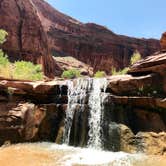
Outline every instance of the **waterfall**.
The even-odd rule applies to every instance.
[[[81,106],[79,111],[85,111],[84,105],[88,103],[89,111],[88,125],[89,127],[88,138],[87,146],[91,148],[97,149],[101,149],[102,147],[102,130],[101,126],[102,120],[102,110],[103,96],[102,92],[105,92],[107,85],[107,79],[103,78],[101,79],[85,78],[83,79],[79,78],[81,79],[76,79],[72,81],[67,81],[68,87],[68,103],[66,112],[65,125],[65,130],[64,134],[63,141],[66,145],[70,143],[70,137],[73,120],[74,114],[79,103]]]
[[[84,105],[86,101],[85,102],[86,98],[88,89],[90,89],[91,83],[90,84],[90,79],[83,79],[79,78],[81,79],[69,80],[67,81],[68,89],[68,101],[66,113],[65,124],[65,129],[63,138],[63,142],[68,145],[70,141],[70,136],[72,124],[74,113],[78,104],[83,105]]]
[[[89,134],[88,132],[89,138],[88,143],[88,147],[96,149],[102,149],[102,126],[101,128],[102,120],[102,115],[103,103],[104,97],[101,92],[102,92],[102,88],[104,93],[105,92],[107,85],[107,79],[103,78],[104,79],[93,79],[92,89],[89,98],[90,115],[89,120]]]

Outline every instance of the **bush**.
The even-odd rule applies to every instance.
[[[3,44],[6,40],[6,36],[9,34],[4,30],[0,29],[0,44]]]
[[[106,73],[103,71],[97,71],[94,76],[96,78],[101,78],[106,76]]]
[[[43,74],[41,65],[34,65],[33,63],[24,61],[18,61],[14,63],[15,64],[9,62],[8,57],[8,56],[4,54],[4,53],[0,48],[0,76],[7,78],[19,79],[26,80],[42,80],[44,78],[44,74]],[[8,34],[7,32],[1,29],[0,30],[0,44],[2,44],[6,41],[6,37]]]
[[[68,70],[67,70],[63,72],[61,77],[64,78],[71,79],[79,77],[81,77],[81,74],[79,70],[75,69],[70,69]]]
[[[141,59],[141,54],[137,51],[135,51],[135,52],[132,56],[130,60],[130,64],[132,65]]]
[[[0,66],[5,67],[8,65],[9,65],[10,61],[9,63],[8,56],[4,54],[4,53],[0,48]]]
[[[12,77],[11,76],[11,70],[12,72],[11,68],[11,65],[8,59],[7,55],[4,54],[2,50],[0,50],[0,76],[8,78]]]
[[[44,78],[44,74],[43,74],[41,65],[34,65],[33,63],[24,61],[18,61],[13,64],[14,63],[10,63],[6,55],[1,51],[0,52],[0,76],[5,78],[18,79],[27,80],[31,80],[35,81],[38,80],[42,80]]]
[[[113,67],[111,71],[111,74],[114,75],[124,75],[125,74],[129,71],[129,67],[127,67],[121,70],[117,71],[115,67]],[[132,65],[141,59],[141,54],[137,51],[135,51],[135,52],[132,56],[130,60],[130,64]]]
[[[116,68],[113,67],[111,71],[111,74],[114,75],[122,75],[127,74],[128,70],[129,72],[129,67],[127,67],[121,70],[117,71],[116,72]]]
[[[14,67],[13,76],[14,79],[19,79],[32,80],[36,81],[34,80],[42,80],[44,76],[43,74],[41,65],[34,65],[33,63],[24,61],[18,61],[14,63]]]

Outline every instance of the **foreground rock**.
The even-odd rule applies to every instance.
[[[64,116],[64,113],[66,108],[64,104],[68,101],[65,96],[67,92],[67,88],[65,82],[56,80],[57,81],[41,82],[30,82],[14,80],[1,80],[0,83],[0,143],[1,145],[7,141],[14,142],[19,143],[17,142],[34,141],[55,141],[58,132],[58,128]],[[58,104],[63,103],[60,105]]]
[[[84,24],[72,18],[61,13],[53,8],[43,0],[4,0],[0,2],[0,21],[0,28],[4,29],[9,33],[7,42],[4,44],[3,49],[8,53],[10,60],[14,61],[17,60],[28,60],[33,62],[42,64],[46,75],[50,77],[55,75],[60,75],[63,68],[58,67],[52,57],[53,56],[72,56],[94,68],[95,70],[103,70],[110,74],[112,66],[119,68],[123,68],[124,66],[128,66],[130,58],[134,51],[138,50],[142,55],[144,57],[160,50],[160,45],[158,40],[150,39],[139,39],[115,34],[106,28],[92,23]]]
[[[147,154],[149,155],[153,154],[154,155],[166,155],[166,142],[165,144],[166,138],[166,132],[161,132],[157,133],[153,132],[139,132],[136,134],[133,133],[131,129],[126,126],[122,124],[112,123],[109,124],[108,133],[108,137],[107,141],[105,145],[107,149],[115,151],[124,151],[130,153],[142,152]]]
[[[0,143],[3,144],[5,140],[6,141],[19,142],[26,141],[30,140],[35,137],[39,129],[41,121],[43,120],[46,114],[44,108],[35,106],[34,104],[26,103],[22,104],[10,103],[1,103],[0,106],[1,110],[0,111],[0,135],[1,135],[0,139]]]

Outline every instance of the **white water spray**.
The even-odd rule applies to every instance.
[[[102,126],[101,128],[102,120],[102,115],[103,101],[104,99],[101,92],[105,92],[107,85],[107,79],[103,78],[104,79],[93,79],[92,89],[90,94],[89,101],[90,112],[89,123],[89,134],[88,132],[89,138],[88,143],[88,147],[96,149],[102,149]]]
[[[70,141],[70,136],[72,124],[74,113],[78,104],[83,105],[84,105],[88,89],[90,89],[90,83],[89,79],[80,79],[82,78],[71,81],[72,80],[67,81],[68,89],[68,101],[66,113],[65,124],[65,130],[63,138],[63,142],[68,145]]]
[[[65,144],[69,144],[72,124],[75,109],[78,104],[83,105],[85,104],[87,96],[89,95],[88,103],[89,107],[89,122],[88,120],[89,126],[89,130],[88,134],[89,138],[88,143],[88,147],[96,149],[101,149],[102,147],[102,130],[101,126],[102,120],[102,104],[103,102],[102,89],[104,93],[105,92],[107,85],[107,79],[104,78],[100,79],[96,79],[89,78],[85,79],[77,79],[73,81],[68,81],[68,107],[67,107],[65,123],[64,142]],[[83,110],[80,111],[84,111],[84,108]]]

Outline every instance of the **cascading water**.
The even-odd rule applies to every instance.
[[[74,113],[78,104],[82,105],[82,107],[85,103],[85,99],[87,94],[88,89],[90,89],[90,79],[75,79],[77,80],[70,81],[70,79],[67,83],[68,87],[68,102],[66,114],[65,123],[65,130],[63,138],[63,142],[68,145],[70,141],[70,136],[72,124]]]
[[[101,126],[102,120],[102,114],[103,98],[104,100],[102,93],[101,93],[103,88],[104,93],[105,92],[107,85],[107,79],[103,78],[104,79],[93,79],[92,87],[89,99],[90,114],[89,121],[89,134],[88,132],[89,138],[88,143],[88,147],[98,149],[102,149],[102,130]]]
[[[69,144],[70,140],[70,136],[74,112],[78,104],[82,106],[85,104],[87,98],[88,96],[88,102],[87,102],[89,109],[89,118],[88,122],[89,130],[88,135],[89,139],[87,143],[87,146],[91,148],[97,149],[101,149],[102,147],[102,130],[101,126],[102,120],[102,107],[103,99],[102,90],[105,91],[107,86],[107,79],[103,78],[104,79],[97,79],[88,78],[84,79],[77,79],[73,81],[68,81],[68,107],[67,107],[65,123],[64,142],[65,144]],[[81,111],[85,111],[83,107],[80,107]]]

